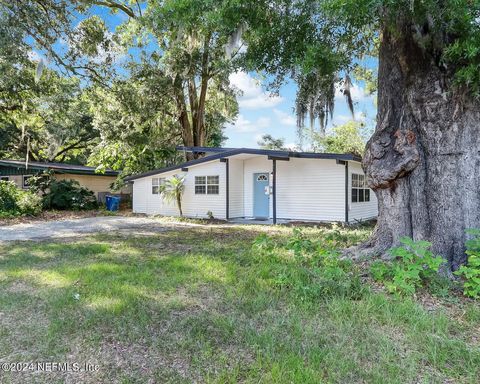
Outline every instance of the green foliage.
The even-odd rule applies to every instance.
[[[35,216],[39,215],[42,211],[43,205],[43,200],[41,196],[35,193],[22,191],[19,196],[17,203],[19,209],[21,213],[26,215]]]
[[[466,253],[468,257],[467,264],[460,267],[460,269],[454,273],[463,277],[465,280],[463,284],[465,295],[477,299],[480,297],[480,229],[471,229],[466,232],[471,235],[471,239],[467,240],[466,245]]]
[[[359,272],[350,260],[342,260],[337,250],[329,245],[333,244],[330,238],[317,241],[310,239],[300,228],[294,228],[291,236],[284,242],[276,241],[264,233],[260,235],[252,243],[252,249],[256,251],[257,256],[271,260],[271,269],[268,273],[271,284],[274,289],[290,294],[297,300],[308,306],[313,305],[319,301],[334,297],[347,297],[353,299],[358,299],[364,294],[365,289],[360,280]]]
[[[375,92],[376,77],[371,68],[363,68],[357,63],[368,61],[378,53],[379,36],[387,31],[405,42],[406,46],[417,46],[423,55],[455,79],[457,85],[467,89],[477,96],[480,92],[479,2],[467,0],[442,2],[438,0],[412,1],[315,0],[295,1],[282,0],[210,1],[197,0],[139,1],[40,1],[2,2],[0,8],[0,141],[5,144],[0,154],[15,154],[22,158],[29,151],[32,158],[78,161],[87,158],[93,145],[95,149],[90,164],[137,172],[177,161],[172,152],[175,145],[219,145],[224,139],[222,129],[238,115],[237,91],[230,84],[229,75],[239,69],[267,74],[275,91],[288,76],[299,83],[296,109],[300,127],[309,113],[312,128],[317,118],[323,128],[332,111],[336,85],[340,85],[352,108],[349,76],[365,81],[368,92]],[[91,84],[75,79],[72,75],[90,80],[95,84],[92,100],[85,101],[85,88]],[[37,71],[46,64],[33,58],[39,52],[52,61],[43,71]],[[343,152],[362,153],[356,141]],[[118,17],[113,29],[106,20],[110,12]],[[52,71],[53,66],[65,73],[66,77]]]
[[[39,195],[32,191],[23,191],[17,188],[14,182],[0,181],[0,216],[4,217],[24,215],[36,216],[42,212],[42,200]]]
[[[315,250],[316,244],[310,239],[305,236],[303,232],[300,228],[294,228],[292,236],[288,240],[286,246],[287,249],[291,250],[297,259],[301,258],[306,254],[313,252]]]
[[[390,265],[385,262],[376,260],[372,263],[370,267],[370,273],[375,281],[384,282],[393,279],[393,269]]]
[[[377,92],[378,86],[378,74],[376,69],[371,69],[358,65],[354,67],[353,73],[356,80],[365,82],[365,94],[371,95]]]
[[[92,127],[92,117],[79,78],[66,76],[45,66],[45,59],[37,51],[26,44],[25,32],[21,27],[26,25],[18,21],[17,16],[5,11],[3,2],[0,6],[0,85],[0,157],[22,159],[28,155],[31,160],[66,161],[84,164],[99,133]],[[26,5],[22,10],[22,15],[30,11]],[[40,10],[36,17],[43,17],[45,12]]]
[[[128,2],[56,1],[43,2],[0,3],[0,38],[2,45],[0,56],[0,100],[7,100],[0,113],[0,139],[4,144],[0,150],[0,156],[24,158],[28,151],[31,160],[71,161],[112,168],[130,174],[168,165],[179,160],[175,152],[175,145],[221,145],[225,138],[222,133],[223,126],[234,119],[238,111],[235,89],[230,86],[228,76],[234,68],[234,58],[240,48],[235,46],[228,59],[225,54],[225,46],[238,24],[222,19],[229,5],[198,1],[151,1],[130,6]],[[109,25],[110,12],[123,16],[116,27]],[[35,67],[46,67],[36,82]],[[39,52],[50,60],[37,63]]]
[[[350,74],[365,82],[370,93],[377,88],[375,76],[369,69],[359,69],[358,63],[367,62],[378,55],[382,35],[389,33],[397,40],[418,50],[418,54],[424,56],[441,70],[447,69],[448,76],[455,79],[457,87],[470,92],[477,98],[480,93],[480,25],[478,17],[480,10],[480,2],[468,0],[448,1],[430,0],[420,1],[406,0],[392,1],[388,0],[370,1],[359,0],[293,1],[279,0],[275,1],[251,1],[252,14],[250,20],[251,31],[245,36],[248,47],[247,62],[251,68],[276,75],[272,85],[277,89],[292,72],[299,80],[297,115],[304,116],[308,111],[311,119],[328,115],[332,110],[332,88],[344,74]],[[321,82],[303,81],[309,78],[317,78]],[[404,57],[407,66],[414,58]],[[419,70],[412,64],[411,71]]]
[[[252,249],[258,251],[263,255],[271,253],[275,247],[275,243],[266,233],[262,233],[256,237],[252,244]]]
[[[318,146],[324,151],[328,153],[347,153],[356,155],[362,157],[364,152],[366,140],[368,134],[363,123],[351,121],[342,125],[336,126],[332,129],[332,133],[325,136],[314,136],[314,146]]]
[[[14,182],[0,181],[0,211],[5,212],[13,212],[17,211],[17,203],[18,199],[19,191]]]
[[[262,149],[275,150],[286,150],[285,145],[285,139],[281,138],[275,139],[272,135],[268,134],[264,134],[261,139],[257,143]]]
[[[43,204],[46,209],[71,210],[86,210],[98,208],[98,203],[93,192],[82,186],[75,180],[61,180],[51,179],[48,183],[48,188],[43,196]]]
[[[390,253],[394,259],[390,262],[384,262],[378,261],[372,264],[371,269],[371,273],[374,279],[383,283],[390,292],[406,295],[414,295],[418,287],[425,287],[436,278],[439,269],[444,261],[441,257],[435,255],[429,250],[431,243],[424,241],[414,241],[406,236],[401,239],[402,246],[390,249]]]

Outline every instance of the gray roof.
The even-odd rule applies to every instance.
[[[298,152],[260,149],[242,148],[232,149],[234,148],[198,147],[177,147],[177,149],[185,151],[199,153],[212,152],[215,154],[168,167],[157,169],[125,178],[126,181],[130,181],[144,177],[188,167],[191,166],[223,158],[227,158],[236,155],[243,154],[264,155],[279,158],[299,158],[322,159],[329,159],[345,161],[354,161],[361,162],[361,158],[357,156],[350,154],[315,153],[311,152]]]
[[[117,176],[119,172],[108,169],[103,172],[97,172],[95,167],[86,166],[82,165],[76,165],[63,163],[49,162],[44,162],[28,161],[28,169],[41,170],[50,170],[57,171],[63,173],[71,173],[86,174],[102,176],[102,175],[111,176]],[[21,160],[0,160],[0,165],[9,167],[22,168],[26,168],[25,161]]]

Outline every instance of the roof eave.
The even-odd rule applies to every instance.
[[[32,170],[51,170],[58,173],[67,173],[88,175],[95,176],[118,176],[119,172],[118,171],[108,170],[102,173],[98,172],[95,172],[95,170],[90,170],[74,169],[66,167],[44,165],[34,164],[28,164],[28,167],[23,164],[15,163],[9,162],[11,161],[0,160],[0,165],[8,167],[17,168],[24,168],[27,170],[31,169]]]
[[[351,154],[337,154],[315,153],[290,152],[288,151],[277,151],[257,149],[240,148],[238,149],[228,150],[219,152],[212,155],[178,164],[173,166],[157,169],[136,175],[129,176],[124,179],[127,182],[146,177],[177,170],[191,166],[200,164],[240,154],[246,154],[271,156],[299,158],[308,158],[317,159],[353,161],[361,162],[362,159]]]
[[[233,150],[231,151],[227,151],[208,156],[198,159],[196,159],[179,164],[173,166],[157,169],[136,175],[130,176],[123,179],[126,181],[132,181],[141,178],[159,174],[168,172],[184,168],[188,168],[189,166],[201,164],[203,163],[220,159],[224,157],[228,157],[240,153],[239,150]]]

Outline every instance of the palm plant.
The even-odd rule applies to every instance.
[[[164,200],[168,202],[175,201],[179,210],[180,216],[183,216],[181,201],[182,201],[182,197],[185,187],[185,176],[181,175],[175,175],[167,179],[166,179],[164,184],[160,186],[160,192],[161,196]]]

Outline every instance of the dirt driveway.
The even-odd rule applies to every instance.
[[[17,224],[0,227],[0,242],[34,240],[75,237],[90,233],[111,232],[122,232],[127,231],[131,233],[161,232],[178,226],[191,225],[196,224],[184,224],[176,223],[168,224],[159,221],[154,218],[140,217],[106,216],[104,217],[93,217],[78,219],[63,220],[29,223]]]

